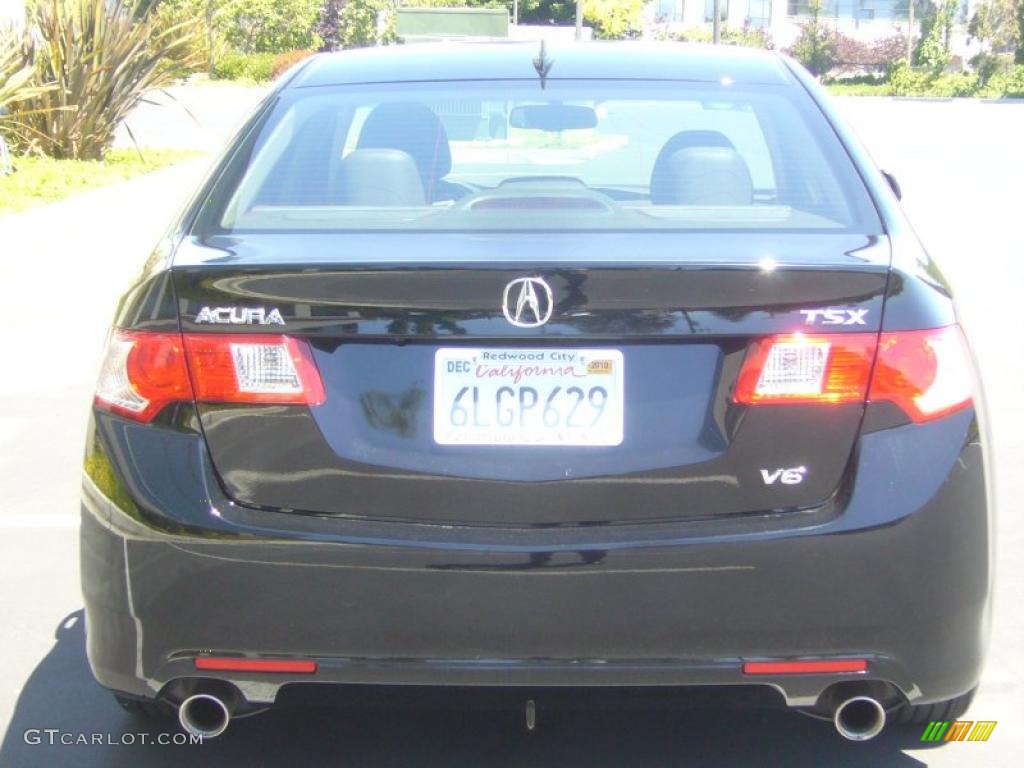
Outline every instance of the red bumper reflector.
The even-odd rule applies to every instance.
[[[774,661],[758,662],[744,662],[743,667],[743,673],[750,675],[812,674],[819,673],[839,673],[862,672],[867,670],[868,664],[867,660],[861,659],[845,659],[841,660]]]
[[[317,672],[317,662],[310,660],[261,659],[230,657],[198,656],[195,660],[195,668],[199,670],[218,671],[231,671],[310,674]]]

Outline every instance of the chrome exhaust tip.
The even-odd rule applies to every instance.
[[[178,709],[178,718],[182,728],[191,735],[212,739],[222,734],[228,727],[231,717],[231,709],[225,701],[215,695],[204,693],[199,693],[190,696],[182,701]]]
[[[886,715],[884,707],[877,699],[869,696],[854,696],[843,701],[837,706],[834,713],[833,720],[836,729],[844,738],[854,741],[868,741],[882,732],[886,722]]]

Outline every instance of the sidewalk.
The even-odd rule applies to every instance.
[[[5,329],[5,360],[20,362],[6,366],[8,375],[0,378],[0,477],[19,480],[4,483],[0,513],[37,516],[62,515],[76,521],[79,475],[74,469],[81,461],[88,406],[104,341],[119,295],[123,292],[199,182],[210,160],[203,158],[120,184],[94,190],[53,204],[0,218],[0,289]],[[55,474],[54,467],[68,468]]]
[[[242,123],[270,90],[269,86],[247,86],[215,81],[210,83],[177,85],[147,94],[147,103],[139,104],[125,122],[141,147],[188,149],[206,152],[218,152],[238,130]],[[115,136],[115,147],[133,147],[134,143],[122,124]]]
[[[117,300],[178,213],[188,202],[214,158],[267,92],[267,88],[214,84],[177,86],[150,93],[126,120],[140,146],[200,150],[207,155],[119,184],[100,187],[45,206],[0,216],[0,283],[9,342],[44,371],[32,377],[13,377],[0,382],[0,397],[12,394],[38,396],[44,393],[76,396],[83,402],[91,390],[99,354]],[[39,355],[39,334],[58,334],[61,355]],[[132,146],[123,127],[118,131],[115,146]],[[0,402],[0,426],[8,405]],[[0,445],[9,434],[0,434]]]

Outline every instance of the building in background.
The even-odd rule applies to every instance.
[[[823,0],[821,18],[836,30],[853,39],[865,42],[906,34],[908,23],[908,0]],[[776,48],[786,48],[792,45],[809,13],[810,0],[720,0],[721,19],[732,28],[751,27],[765,29],[770,35]],[[649,13],[657,28],[673,30],[687,30],[712,24],[714,0],[652,0]],[[959,55],[969,53],[965,29],[954,35],[953,52]],[[979,0],[961,0],[962,6],[958,21],[966,22]],[[919,24],[915,23],[915,35],[919,34]]]

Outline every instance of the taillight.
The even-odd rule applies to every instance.
[[[754,342],[748,351],[737,379],[733,400],[744,405],[779,404],[832,404],[871,401],[890,401],[900,407],[912,421],[922,422],[941,417],[967,406],[972,402],[973,378],[970,358],[963,335],[957,325],[932,330],[841,334],[797,334],[767,337]]]
[[[308,343],[286,336],[187,334],[116,330],[110,336],[95,395],[96,405],[136,420],[148,422],[168,404],[181,401],[232,403],[260,403],[314,406],[325,402],[325,392]]]
[[[876,340],[876,334],[797,334],[770,337],[754,342],[749,351],[739,374],[733,400],[740,404],[835,403],[863,402],[867,393]]]
[[[168,404],[175,401],[192,399],[192,391],[186,367],[181,334],[124,331],[116,330],[110,335],[95,394],[95,403],[116,413],[147,423]]]
[[[185,334],[184,338],[196,399],[200,402],[284,404],[314,406],[325,402],[325,392],[308,343],[286,336],[199,334]]]
[[[890,401],[896,404],[915,422],[923,422],[944,416],[968,406],[972,402],[974,383],[972,363],[965,339],[958,325],[930,330],[881,333],[878,344],[878,353],[869,398],[873,401]]]

